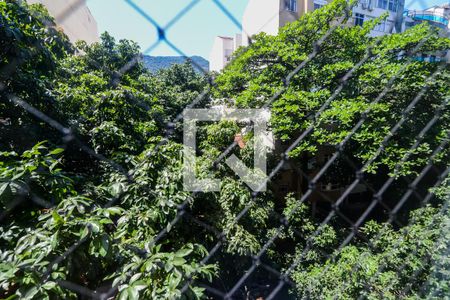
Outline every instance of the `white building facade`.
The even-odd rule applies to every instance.
[[[371,32],[371,36],[379,36],[392,33],[398,33],[404,31],[404,20],[403,16],[404,8],[404,0],[360,0],[358,4],[353,9],[353,18],[352,23],[357,26],[381,16],[387,12],[387,18],[374,28]]]
[[[217,36],[214,43],[210,56],[210,71],[219,71],[223,69],[231,60],[233,54],[235,50],[242,46],[242,37],[239,33],[234,37],[229,37]]]
[[[305,14],[319,8],[331,2],[326,0],[249,0],[249,1],[242,20],[243,34],[236,37],[222,37],[215,42],[210,56],[211,71],[221,71],[230,61],[229,57],[230,49],[232,53],[237,49],[236,45],[240,45],[247,46],[252,37],[257,34],[263,32],[272,35],[278,34],[280,28],[291,22],[295,21]],[[389,17],[370,32],[372,36],[378,36],[395,32],[401,32],[404,27],[403,22],[404,0],[359,0],[359,2],[353,9],[353,14],[349,21],[349,25],[362,25],[366,22],[387,13]],[[242,39],[236,42],[237,37]],[[227,38],[227,42],[223,41]]]
[[[72,43],[81,40],[85,41],[89,44],[91,44],[99,41],[99,37],[97,24],[88,7],[85,0],[27,0],[29,4],[41,3],[46,7],[49,12],[55,19],[56,24],[60,27],[69,38]]]

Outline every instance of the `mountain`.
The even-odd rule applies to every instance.
[[[150,71],[155,72],[161,69],[167,68],[175,64],[183,64],[187,59],[186,57],[178,56],[144,56],[144,64]],[[193,56],[189,58],[194,62],[193,66],[198,70],[197,66],[201,67],[205,71],[209,71],[209,62],[202,57],[198,56]]]

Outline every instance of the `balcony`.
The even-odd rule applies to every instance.
[[[443,28],[447,28],[449,24],[449,17],[440,12],[424,11],[416,11],[410,10],[412,11],[407,11],[407,16],[408,16],[418,23],[426,21],[438,27]]]

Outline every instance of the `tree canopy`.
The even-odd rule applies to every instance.
[[[192,299],[208,297],[204,285],[210,285],[218,289],[231,289],[254,262],[251,257],[267,247],[258,262],[287,274],[294,284],[289,290],[293,298],[354,298],[363,293],[368,298],[419,298],[427,293],[438,299],[448,292],[448,260],[445,255],[448,244],[448,179],[432,191],[438,196],[425,205],[414,200],[400,213],[405,225],[389,224],[387,214],[364,222],[353,239],[337,251],[341,244],[355,229],[336,217],[323,226],[321,217],[312,215],[308,202],[300,203],[297,194],[278,199],[272,185],[267,192],[256,195],[224,164],[214,162],[244,127],[240,122],[225,121],[199,125],[197,172],[200,178],[213,175],[221,179],[221,191],[216,193],[190,193],[183,189],[183,148],[180,124],[171,124],[187,106],[203,95],[196,107],[209,107],[221,102],[244,108],[262,107],[278,92],[283,91],[271,104],[271,128],[278,143],[288,145],[309,128],[312,132],[288,154],[290,159],[304,166],[323,147],[335,147],[359,168],[366,163],[367,182],[376,189],[389,178],[396,178],[385,202],[395,206],[407,188],[403,181],[413,180],[429,162],[431,152],[449,136],[449,66],[415,60],[417,54],[447,50],[450,42],[428,25],[416,26],[404,33],[374,38],[368,34],[378,20],[366,23],[363,27],[336,26],[336,19],[348,9],[345,0],[336,1],[282,28],[277,36],[257,35],[252,45],[238,50],[232,63],[212,82],[188,63],[152,73],[144,67],[138,44],[127,40],[117,41],[106,32],[99,43],[71,45],[42,6],[10,1],[0,3],[0,297],[8,299],[76,299],[84,296],[73,285],[93,291],[93,297],[106,292],[119,299]],[[338,160],[331,176],[346,185],[355,175],[344,160]],[[251,164],[253,135],[244,133],[245,147],[232,149],[233,153]],[[250,280],[261,285],[279,283],[263,268],[257,268]],[[448,148],[444,148],[431,162],[439,172],[448,167]],[[414,148],[419,133],[439,111],[439,117]],[[399,130],[386,141],[389,132],[403,117]],[[279,161],[275,150],[269,159],[271,167]],[[433,183],[424,183],[423,191],[428,192]],[[419,94],[417,103],[404,113]],[[243,298],[248,290],[240,289]]]

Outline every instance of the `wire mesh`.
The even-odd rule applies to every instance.
[[[448,99],[443,99],[441,105],[435,108],[434,115],[420,130],[414,142],[395,165],[393,174],[378,188],[372,187],[366,180],[367,170],[384,152],[389,142],[407,122],[414,118],[416,106],[426,95],[430,88],[448,67],[446,62],[440,63],[434,72],[429,75],[424,86],[399,113],[401,118],[388,126],[386,133],[379,146],[362,165],[357,163],[345,153],[352,137],[368,122],[371,110],[389,94],[404,70],[417,62],[414,55],[420,54],[421,47],[433,36],[429,35],[422,38],[413,49],[409,49],[409,57],[384,85],[380,85],[380,91],[345,137],[335,146],[333,152],[321,168],[311,177],[299,166],[295,167],[297,174],[309,184],[288,213],[284,214],[274,209],[270,212],[278,222],[275,227],[265,233],[265,240],[260,240],[261,247],[251,255],[245,254],[239,256],[246,261],[239,274],[226,275],[231,278],[225,287],[220,276],[212,277],[211,283],[197,278],[200,267],[176,283],[180,290],[177,298],[182,298],[194,285],[206,289],[206,297],[217,299],[285,299],[287,286],[295,294],[296,282],[292,275],[315,250],[321,252],[327,262],[338,260],[343,249],[357,238],[366,241],[370,249],[377,249],[376,243],[390,226],[397,226],[404,237],[408,236],[406,225],[412,226],[416,220],[401,220],[398,216],[412,196],[424,207],[434,200],[434,194],[428,189],[440,187],[448,176],[449,170],[448,165],[437,166],[437,158],[448,149],[450,134],[448,128],[439,146],[431,150],[422,170],[413,176],[401,176],[399,172],[402,167],[422,144],[425,136],[431,132],[436,123],[442,121],[444,113],[448,108]],[[224,255],[230,232],[250,214],[252,208],[259,204],[261,192],[252,192],[251,198],[224,231],[210,224],[192,210],[192,204],[203,192],[186,193],[175,209],[177,214],[166,224],[161,224],[162,230],[156,231],[144,249],[131,249],[143,259],[127,270],[121,280],[122,285],[135,279],[146,259],[152,255],[155,247],[163,247],[175,229],[192,223],[215,236],[213,241],[204,241],[210,247],[199,262],[200,266],[205,266]],[[8,84],[0,82],[0,90],[8,101],[7,105],[15,105],[56,130],[67,146],[74,143],[84,152],[124,176],[129,184],[136,182],[135,172],[145,165],[146,161],[139,162],[131,170],[98,151],[77,135],[75,130],[28,103],[24,98],[8,91]],[[338,97],[356,73],[378,56],[371,51],[384,40],[380,38],[367,48],[364,57],[345,73],[331,96],[316,110],[304,116],[303,120],[311,120],[310,125],[302,130],[297,137],[291,137],[292,143],[286,146],[274,163],[265,183],[273,182],[292,160],[291,153],[318,128],[317,122]],[[334,32],[344,26],[353,13],[351,5],[312,46],[312,52],[283,78],[282,87],[275,91],[260,107],[269,108],[287,92],[299,73],[322,54],[322,46]],[[124,0],[138,15],[142,16],[157,33],[158,39],[143,52],[148,54],[163,43],[185,59],[190,59],[179,47],[167,37],[167,32],[202,1],[198,0],[191,1],[163,26],[133,0]],[[323,217],[316,217],[320,224],[306,237],[291,222],[294,215],[306,205],[312,205],[311,198],[316,193],[332,205]],[[331,199],[324,190],[320,190],[321,179],[340,158],[354,173],[352,181],[342,188],[335,199]],[[79,283],[65,280],[57,280],[58,287],[72,291],[80,298],[107,299],[115,298],[124,287],[117,283],[107,282],[107,288],[83,286]],[[288,251],[278,255],[291,255],[289,266],[277,270],[277,264],[269,260],[267,253],[276,250],[276,241],[289,230],[301,239],[305,239],[300,252],[293,254]],[[50,280],[58,265],[73,259],[74,252],[90,243],[89,235],[96,230],[90,222],[84,225],[86,233],[82,238],[72,241],[72,245],[50,262],[39,281],[39,287],[43,287]],[[331,254],[316,248],[317,238],[337,218],[344,223],[343,228],[349,229]],[[34,194],[26,181],[19,189],[18,195],[0,215],[0,224],[13,215],[15,209],[27,200],[26,194],[37,205],[47,209],[57,209],[57,206]],[[372,192],[367,207],[356,216],[348,217],[342,208],[343,204],[360,184]],[[183,112],[179,112],[170,122],[165,123],[164,137],[144,156],[151,158],[158,155],[161,149],[171,141],[183,119]],[[382,207],[388,217],[377,235],[369,240],[360,230],[377,207]],[[202,101],[210,99],[212,90],[216,87],[214,76],[192,61],[198,70],[202,71],[209,84],[185,109],[202,106]],[[111,86],[119,86],[123,77],[143,60],[139,54],[117,70],[107,70],[114,75]],[[329,264],[313,276],[304,292],[295,296],[302,298],[314,298],[312,291],[333,265]],[[372,277],[363,283],[366,292],[354,296],[364,299],[375,289],[375,284],[383,270],[390,267],[381,262]],[[401,179],[408,186],[398,192],[397,203],[393,207],[384,202],[384,196],[392,185]],[[2,78],[9,78],[21,64],[27,64],[26,60],[18,58],[1,69]],[[213,0],[214,5],[237,27],[243,28],[238,20],[220,0]],[[213,167],[217,170],[222,162],[239,144],[235,141],[214,159]],[[101,208],[118,207],[128,191],[122,190]],[[408,293],[414,279],[420,275],[421,268],[412,271],[410,282],[405,282],[404,290],[397,293],[399,297]],[[80,0],[73,6],[54,19],[61,21],[80,8],[84,1]],[[352,273],[368,267],[357,262],[347,272]],[[435,218],[448,214],[447,204],[441,207]],[[350,279],[340,287],[341,292],[354,282]],[[150,112],[149,104],[136,102],[140,106]],[[406,263],[395,271],[399,273],[410,266]],[[266,276],[267,280],[254,275],[261,272]],[[424,190],[423,184],[426,188],[425,195],[417,190]],[[427,186],[423,181],[432,181]]]

